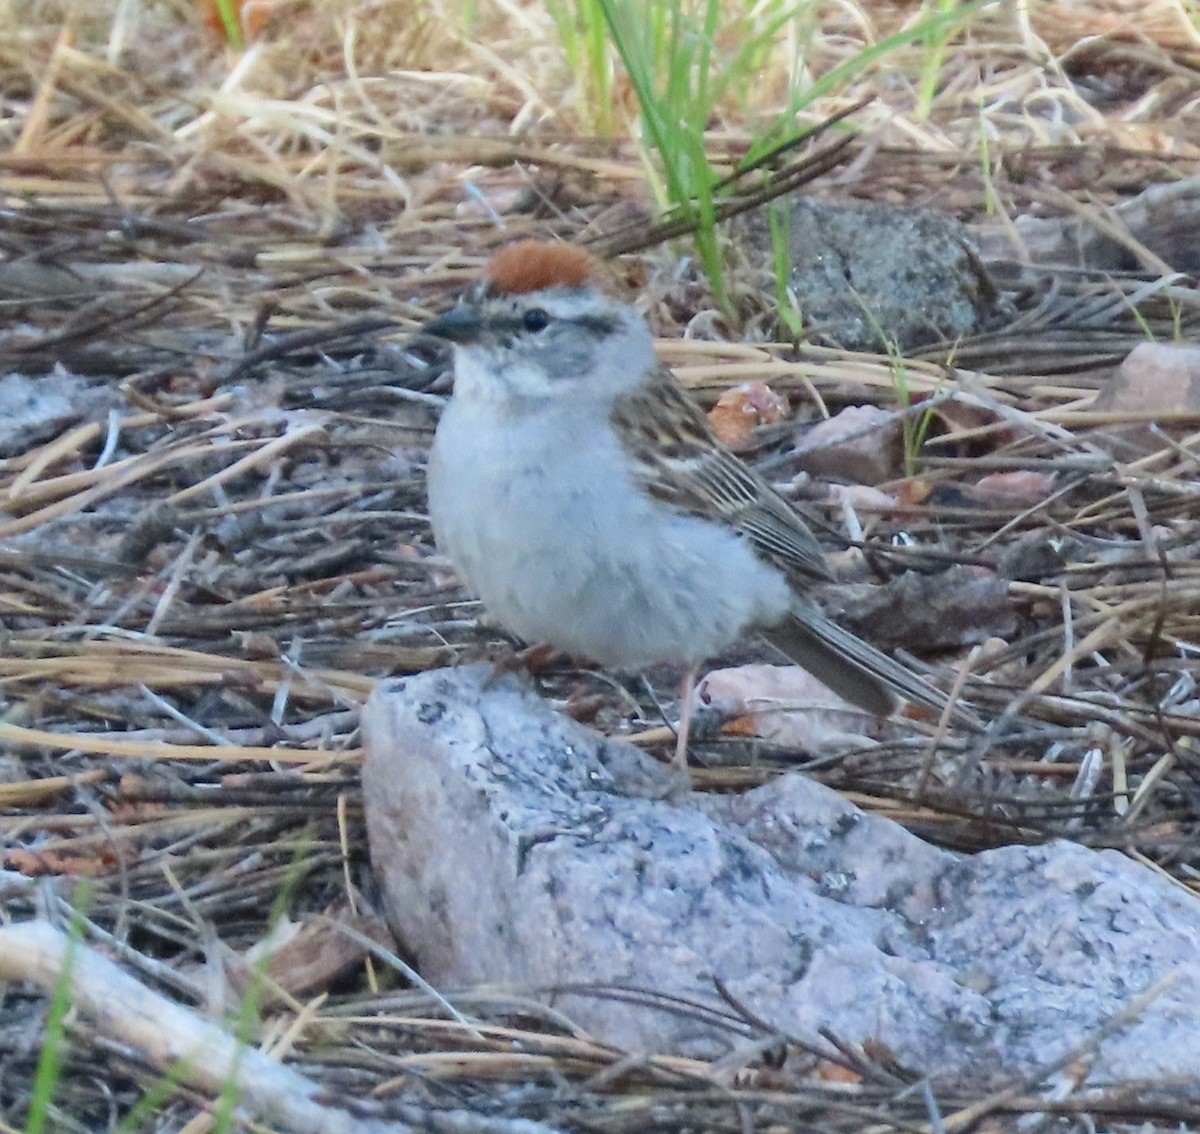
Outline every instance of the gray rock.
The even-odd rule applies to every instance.
[[[54,437],[68,425],[89,417],[106,415],[109,408],[121,404],[122,395],[114,389],[89,383],[57,364],[51,372],[36,378],[13,372],[0,377],[0,457],[18,454]]]
[[[790,288],[797,296],[804,325],[815,341],[853,350],[908,352],[914,348],[956,339],[985,329],[996,312],[999,295],[972,246],[967,227],[941,213],[860,202],[835,204],[794,196],[778,206],[788,210]],[[734,236],[752,265],[771,265],[774,261],[768,218],[761,210],[733,227]]]
[[[648,758],[566,720],[510,679],[486,687],[487,668],[437,671],[381,684],[364,711],[364,794],[372,861],[382,886],[390,922],[429,980],[442,986],[502,983],[535,990],[601,1038],[630,1049],[712,1055],[745,1041],[751,1031],[715,992],[718,981],[737,1002],[784,1033],[819,1044],[823,1027],[848,1042],[885,1044],[901,1065],[926,1073],[1029,1074],[1089,1039],[1100,1026],[1169,974],[1176,978],[1129,1025],[1102,1038],[1090,1072],[1095,1081],[1200,1073],[1200,901],[1114,851],[1094,852],[1073,844],[1004,848],[965,859],[929,846],[892,822],[863,813],[833,792],[793,774],[738,797],[694,795]],[[702,1005],[710,1014],[600,995],[594,987],[641,989]]]

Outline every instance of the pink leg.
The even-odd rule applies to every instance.
[[[688,766],[687,757],[687,749],[691,722],[694,709],[694,690],[698,669],[694,667],[687,671],[682,681],[680,692],[680,717],[678,726],[674,762],[679,769],[686,771]]]

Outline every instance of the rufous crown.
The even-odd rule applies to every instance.
[[[524,240],[501,249],[492,256],[484,273],[489,293],[501,295],[520,295],[555,287],[580,288],[591,282],[596,261],[588,251],[580,247],[562,243]]]

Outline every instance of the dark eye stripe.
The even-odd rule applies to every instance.
[[[581,316],[571,321],[585,330],[598,337],[609,335],[617,328],[616,320],[602,316]]]
[[[610,335],[617,327],[616,320],[602,316],[581,316],[570,319],[557,318],[539,308],[529,310],[520,315],[508,315],[491,318],[490,325],[495,332],[502,334],[527,335],[531,333],[537,334],[553,323],[564,323],[573,325],[590,335],[598,338]],[[545,316],[547,322],[538,327],[530,326],[529,318],[535,315]]]

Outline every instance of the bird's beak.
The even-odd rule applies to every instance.
[[[477,339],[484,326],[484,321],[478,308],[465,304],[461,304],[424,324],[422,328],[422,333],[458,343],[468,343]]]

